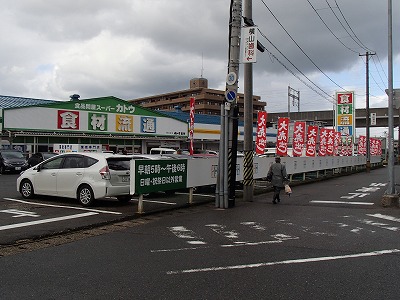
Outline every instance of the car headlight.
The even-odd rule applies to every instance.
[[[4,165],[7,166],[12,166],[12,164],[10,162],[6,161],[4,161]]]

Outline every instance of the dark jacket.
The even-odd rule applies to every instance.
[[[276,162],[272,164],[269,170],[269,174],[271,171],[272,175],[271,183],[273,186],[284,187],[284,185],[287,180],[287,173],[285,165],[284,165],[280,163]]]

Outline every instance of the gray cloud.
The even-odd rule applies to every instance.
[[[208,79],[210,88],[224,88],[228,59],[228,40],[229,0],[164,0],[72,1],[61,0],[43,1],[17,0],[0,4],[0,15],[3,25],[0,29],[0,36],[3,42],[0,51],[0,94],[50,99],[66,99],[74,92],[85,98],[113,95],[125,99],[129,99],[188,88],[190,79],[202,75]],[[279,21],[316,65],[342,87],[356,89],[360,103],[365,102],[365,66],[358,53],[365,53],[341,26],[324,0],[309,0],[313,6],[341,41],[357,52],[350,52],[338,42],[323,24],[307,0],[286,1],[278,0],[253,0],[253,19],[260,30],[295,66],[322,89],[332,96],[339,88],[322,74],[292,41],[266,8],[265,2]],[[261,35],[260,40],[280,62],[267,53],[258,53],[258,62],[254,66],[254,92],[268,103],[267,111],[284,111],[287,107],[287,88],[288,84],[301,91],[303,109],[331,109],[331,103],[305,85],[302,80],[313,86]],[[377,52],[379,57],[371,63],[371,73],[375,81],[371,80],[372,105],[381,105],[385,102],[382,90],[388,79],[381,68],[387,69],[387,2],[372,0],[336,0],[339,6],[357,37],[370,49]],[[399,27],[398,3],[393,3],[394,47],[396,58],[400,52],[396,32]],[[328,0],[334,11],[340,16],[334,0]],[[241,68],[239,86],[243,89],[243,77]],[[288,67],[296,76],[287,71]]]

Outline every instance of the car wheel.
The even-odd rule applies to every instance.
[[[22,181],[20,185],[20,192],[23,198],[28,199],[33,197],[34,195],[34,189],[32,183],[28,180],[26,179]]]
[[[132,197],[131,195],[125,195],[121,196],[117,196],[117,199],[122,203],[126,203],[130,201]]]
[[[0,174],[4,174],[5,173],[5,169],[3,165],[1,165],[0,168]]]
[[[94,194],[91,188],[87,185],[82,185],[78,190],[77,199],[82,206],[91,206],[94,202],[95,201]]]

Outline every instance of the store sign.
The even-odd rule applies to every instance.
[[[243,63],[255,63],[257,59],[256,60],[257,46],[257,27],[245,27],[243,28],[242,29],[242,40],[244,41],[243,45]]]
[[[354,136],[353,136],[355,125],[355,105],[354,92],[336,92],[336,99],[337,102],[336,107],[336,131],[340,132],[343,137],[349,137],[354,143]]]
[[[131,160],[131,170],[135,170],[131,173],[130,184],[131,194],[142,194],[159,191],[172,190],[186,188],[187,182],[187,159],[178,159],[176,160]]]
[[[72,131],[93,134],[112,134],[125,135],[136,134],[146,136],[165,136],[177,138],[184,138],[188,136],[188,128],[186,122],[171,118],[156,112],[127,104],[123,101],[109,96],[108,101],[98,100],[82,100],[76,103],[73,101],[56,103],[44,106],[9,109],[4,110],[4,127],[16,130],[35,130],[58,132],[68,132]],[[137,115],[140,113],[144,115]]]

